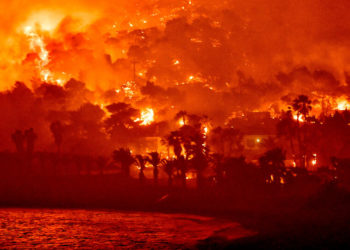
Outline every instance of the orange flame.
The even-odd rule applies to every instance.
[[[297,116],[299,115],[295,115],[294,114],[293,119],[300,122],[304,122],[305,121],[302,115]]]
[[[140,125],[144,126],[149,125],[154,121],[154,112],[152,108],[146,108],[146,109],[141,111],[141,117],[134,120],[136,122],[141,121]]]
[[[337,109],[340,110],[346,110],[350,109],[350,104],[346,98],[344,97],[339,97],[339,99],[338,97],[336,101],[337,105]]]

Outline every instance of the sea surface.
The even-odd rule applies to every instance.
[[[235,222],[208,217],[180,214],[171,214],[144,212],[130,212],[107,210],[56,209],[38,209],[8,208],[0,210],[0,248],[96,248],[100,249],[113,248],[145,249],[149,248],[158,249],[174,249],[191,248],[199,241],[214,235],[232,239],[253,235],[251,231],[245,229]]]

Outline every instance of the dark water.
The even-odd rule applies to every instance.
[[[194,246],[198,240],[204,239],[215,234],[219,234],[231,239],[253,234],[236,223],[207,217],[178,214],[146,213],[147,212],[128,212],[96,210],[50,209],[0,209],[0,247],[3,248],[60,248],[64,247],[71,248],[79,247],[88,248],[97,248],[101,249],[110,248],[118,248],[122,247],[135,249],[150,248],[184,248]]]

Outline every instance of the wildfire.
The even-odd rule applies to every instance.
[[[204,126],[203,128],[203,132],[205,136],[206,136],[209,130],[207,126]]]
[[[180,119],[178,122],[178,123],[181,127],[185,125],[185,123],[183,119]]]
[[[126,83],[122,85],[120,89],[115,89],[115,91],[118,95],[122,90],[125,95],[126,96],[130,99],[132,99],[134,97],[136,90],[136,86],[135,82],[131,81],[127,81]]]
[[[146,108],[146,109],[141,111],[141,117],[134,120],[136,122],[141,121],[140,125],[147,126],[145,125],[150,125],[154,120],[154,112],[152,108]]]
[[[300,122],[304,122],[305,121],[303,117],[302,116],[302,115],[297,116],[299,115],[295,115],[294,114],[293,119]]]
[[[40,72],[40,74],[42,78],[42,80],[47,81],[50,75],[51,74],[49,70],[45,68],[49,62],[49,52],[46,50],[46,46],[41,36],[35,32],[31,26],[27,26],[24,30],[25,35],[28,37],[29,41],[30,49],[38,54],[39,58],[39,60],[37,60],[37,66]]]
[[[313,154],[313,158],[311,162],[314,167],[317,163],[317,154]]]
[[[28,39],[30,48],[33,52],[37,53],[39,59],[36,60],[36,67],[38,68],[41,80],[46,82],[50,82],[55,83],[59,85],[63,85],[64,80],[55,76],[54,75],[47,67],[50,62],[50,57],[49,52],[46,48],[46,45],[42,36],[38,34],[38,32],[31,26],[26,26],[24,29],[24,33]],[[66,73],[62,72],[63,76]]]
[[[204,139],[205,137],[206,139],[209,132],[210,129],[209,128],[210,124],[206,123],[208,124],[204,124],[202,127],[202,131]]]
[[[186,173],[186,180],[190,180],[195,178],[195,177],[194,173],[188,172],[190,173]]]
[[[285,181],[283,177],[281,177],[280,180],[280,184],[285,184]]]
[[[205,82],[205,79],[199,74],[195,74],[197,75],[191,75],[187,77],[187,83],[200,82]]]
[[[339,99],[338,97],[336,101],[337,105],[337,109],[340,110],[346,110],[350,109],[350,104],[346,98],[344,97],[339,97]]]

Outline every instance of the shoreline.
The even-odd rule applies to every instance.
[[[98,180],[88,177],[83,178],[78,176],[79,182],[75,182],[75,177],[68,181],[64,178],[57,177],[45,179],[40,182],[31,178],[16,186],[1,184],[0,195],[0,208],[67,209],[79,209],[130,212],[156,212],[170,214],[183,214],[210,217],[227,220],[238,223],[246,229],[257,233],[251,236],[233,240],[225,238],[225,234],[217,233],[198,243],[198,247],[203,248],[216,246],[220,248],[234,246],[238,248],[265,246],[265,249],[279,248],[270,244],[277,244],[285,246],[307,246],[311,241],[313,246],[320,246],[320,244],[337,244],[350,245],[350,239],[346,237],[350,230],[346,228],[350,223],[350,192],[334,184],[315,186],[312,192],[298,196],[298,192],[292,192],[294,187],[269,193],[268,189],[255,194],[250,190],[240,194],[212,188],[204,190],[190,189],[170,189],[165,186],[142,185],[136,180],[116,182],[115,176],[109,176]],[[323,238],[317,243],[318,238]]]

